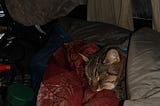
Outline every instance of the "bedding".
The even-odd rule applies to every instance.
[[[66,53],[70,54],[75,53],[75,50],[79,50],[81,48],[83,51],[86,47],[87,49],[86,54],[88,52],[93,53],[92,49],[93,49],[97,50],[104,46],[113,45],[123,48],[126,51],[128,49],[128,45],[129,39],[131,33],[132,32],[127,30],[113,25],[100,23],[94,22],[90,22],[82,20],[65,17],[61,18],[60,17],[57,21],[58,29],[60,26],[60,30],[57,31],[61,33],[58,33],[59,37],[57,38],[60,38],[65,39],[62,36],[67,34],[67,38],[68,37],[72,39],[72,43],[69,44],[73,46],[69,46],[65,45],[69,49],[67,49]],[[83,78],[83,73],[82,60],[79,58],[75,58],[77,54],[73,54],[73,58],[69,57],[72,55],[68,56],[63,56],[67,54],[64,54],[60,56],[58,60],[62,60],[57,64],[63,65],[59,67],[63,67],[67,73],[74,70],[77,76],[78,78],[79,76],[80,81],[85,81]],[[54,60],[50,59],[49,63],[48,60],[49,56],[46,57],[45,55],[40,55],[41,53],[45,53],[45,46],[42,50],[43,52],[40,51],[36,58],[38,58],[38,60],[34,61],[34,64],[38,64],[35,67],[31,67],[34,73],[35,77],[41,78],[40,73],[42,76],[42,72],[46,73],[47,67],[52,67],[50,66],[52,65],[48,66],[46,63],[48,62],[48,64],[52,61]],[[42,89],[47,89],[42,78],[42,82],[39,90],[37,102],[38,104],[39,102],[38,106],[44,104],[39,100],[45,101],[44,97],[41,95]],[[98,44],[98,48],[95,46],[91,45],[80,47],[83,44],[76,44],[76,47],[75,44],[76,42],[80,42],[83,41],[83,43],[93,42],[97,44]],[[52,42],[49,42],[49,46],[50,45],[54,45],[54,48],[50,48],[52,47],[50,46],[46,48],[51,49],[57,50],[57,45],[52,44]],[[106,96],[106,103],[109,98],[105,95],[105,92],[103,96],[101,92],[98,96],[93,96],[97,98]],[[90,96],[83,97],[83,99],[81,103],[84,103],[84,98],[89,98],[95,93],[90,92],[89,94]],[[59,50],[59,54],[60,54],[64,52],[59,49],[55,53],[54,52],[56,51],[50,52],[50,57],[52,53],[57,54]],[[112,100],[115,100],[114,95],[114,91],[108,94],[113,94],[112,96],[114,99]],[[55,36],[55,34],[50,32],[51,36]],[[57,29],[56,25],[52,25],[55,26],[53,29]],[[79,89],[84,91],[83,87]],[[57,57],[58,55],[54,55],[54,57]],[[36,87],[36,93],[37,91],[37,85]],[[105,91],[107,93],[111,91]],[[53,39],[52,41],[56,40],[57,39]],[[39,63],[43,62],[40,65]],[[57,60],[56,58],[56,62],[58,62]],[[45,59],[45,63],[44,65],[44,61]],[[84,105],[88,105],[90,104],[86,104]],[[58,41],[56,41],[56,42],[60,42]],[[35,83],[35,81],[32,82]],[[40,81],[39,79],[38,82]],[[49,92],[51,91],[46,91]],[[86,99],[89,100],[91,99]]]
[[[53,20],[66,15],[70,12],[76,7],[81,4],[82,0],[3,0],[2,2],[4,1],[8,12],[9,14],[13,19],[15,21],[25,26],[42,25],[44,25]]]
[[[71,43],[66,43],[56,51],[50,59],[47,67],[43,76],[37,99],[37,106],[83,106],[112,106],[118,106],[120,100],[115,97],[115,93],[111,90],[104,90],[100,92],[93,92],[89,87],[84,74],[84,62],[80,55],[77,54],[80,52],[84,54],[91,54],[99,50],[100,49],[96,44],[95,42],[88,43],[80,42],[73,42]]]
[[[128,95],[128,99],[134,100],[148,98],[153,98],[160,97],[160,47],[159,49],[160,41],[160,33],[156,32],[149,28],[144,28],[137,31],[132,35],[132,36],[129,48],[128,62],[127,69],[127,83]]]
[[[62,17],[57,20],[59,24],[63,27],[65,32],[67,32],[74,41],[87,41],[85,42],[92,41],[99,42],[104,44],[105,45],[115,45],[119,47],[128,47],[129,39],[130,35],[132,32],[123,28],[113,25],[105,23],[97,22],[91,22],[78,19],[66,17]]]
[[[149,99],[144,98],[144,99],[131,100],[127,100],[125,101],[123,106],[159,106],[160,104],[159,99],[160,101],[160,98],[147,98]]]

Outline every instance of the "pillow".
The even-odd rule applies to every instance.
[[[107,45],[116,45],[126,47],[128,47],[128,39],[130,35],[131,31],[127,30],[128,29],[121,28],[117,26],[105,23],[97,22],[91,22],[83,20],[72,18],[66,17],[62,17],[64,18],[60,18],[58,21],[60,24],[64,29],[71,37],[74,41],[80,41],[82,40],[88,42],[88,41],[92,41],[101,42]]]
[[[145,99],[133,100],[127,100],[125,101],[123,106],[160,106],[160,101],[159,103],[160,98],[153,98],[149,99]]]
[[[127,86],[129,99],[134,100],[134,99],[160,97],[160,33],[156,32],[149,28],[143,28],[136,32],[135,32],[131,38],[131,40],[129,48],[127,71]]]

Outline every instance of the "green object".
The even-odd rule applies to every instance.
[[[7,99],[8,103],[12,106],[29,106],[29,104],[32,100],[34,95],[34,93],[32,89],[28,87],[23,85],[24,84],[13,84],[8,87],[7,95]]]

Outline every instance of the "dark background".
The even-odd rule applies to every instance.
[[[139,30],[138,29],[145,26],[146,27],[151,27],[152,25],[152,14],[151,1],[149,0],[132,0],[132,10],[134,25],[135,30]],[[80,5],[73,10],[67,15],[68,17],[79,18],[77,19],[87,20],[87,5]],[[3,0],[1,0],[0,3],[2,5],[5,15],[5,17],[0,17],[0,23],[1,25],[5,24],[10,25],[14,23],[12,23],[13,21],[11,17],[10,17],[8,13],[4,3]],[[1,11],[1,7],[0,9]]]
[[[132,10],[134,25],[135,30],[137,30],[141,28],[142,27],[151,27],[152,25],[152,14],[151,1],[149,0],[132,0]],[[70,17],[77,18],[85,20],[87,19],[87,5],[81,5],[77,7],[67,15]]]

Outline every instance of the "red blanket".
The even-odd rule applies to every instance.
[[[105,90],[98,92],[93,92],[89,87],[86,79],[84,73],[84,65],[85,65],[81,57],[78,53],[89,54],[91,54],[99,50],[95,43],[89,43],[87,44],[80,42],[76,43],[71,43],[65,44],[60,48],[56,51],[50,59],[47,67],[46,68],[43,78],[39,91],[37,99],[37,106],[117,106],[119,102],[119,101],[115,96],[114,92],[109,90]]]

